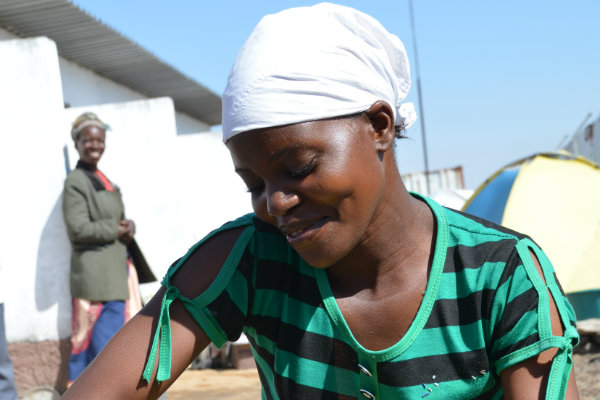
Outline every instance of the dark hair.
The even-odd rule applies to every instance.
[[[406,130],[405,125],[404,123],[400,123],[402,124],[400,125],[395,126],[395,138],[398,139],[406,139],[407,137],[404,133]]]

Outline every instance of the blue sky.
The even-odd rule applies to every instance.
[[[595,120],[600,114],[600,2],[593,0],[556,1],[510,0],[496,1],[454,0],[413,0],[430,169],[463,166],[467,188],[475,188],[500,167],[535,152],[555,150],[564,139],[573,133],[590,112]],[[294,6],[315,4],[315,2],[282,0],[226,1],[173,0],[168,2],[155,0],[74,0],[75,4],[139,44],[179,70],[219,94],[224,89],[228,72],[239,49],[255,25],[263,15]],[[389,1],[376,0],[350,1],[339,0],[340,4],[351,6],[372,15],[405,43],[413,69],[413,89],[408,99],[418,107],[413,46],[407,0]],[[424,170],[420,123],[408,129],[408,139],[398,143],[398,160],[402,173]]]

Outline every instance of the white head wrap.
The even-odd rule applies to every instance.
[[[371,17],[352,8],[326,3],[322,3],[311,7],[292,8],[275,14],[265,16],[256,27],[240,51],[230,72],[227,85],[223,95],[223,114],[222,125],[224,142],[236,134],[256,129],[347,115],[364,111],[378,100],[385,100],[395,112],[395,125],[409,126],[417,119],[412,103],[402,103],[407,95],[411,85],[408,59],[402,42],[394,35],[387,32],[380,23]]]

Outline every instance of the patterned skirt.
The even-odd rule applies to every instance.
[[[128,272],[129,299],[125,301],[95,301],[79,298],[73,298],[71,346],[68,375],[68,384],[72,383],[92,361],[118,330],[134,315],[141,309],[141,298],[139,293],[137,273],[132,263],[128,260],[127,264]]]

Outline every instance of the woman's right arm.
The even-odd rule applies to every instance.
[[[211,342],[187,311],[181,301],[175,300],[170,307],[172,363],[170,379],[160,383],[156,381],[156,364],[149,384],[141,378],[149,354],[160,313],[162,300],[166,289],[161,288],[147,305],[116,334],[102,351],[65,394],[63,399],[154,399],[164,392],[191,363],[196,356]],[[212,282],[220,270],[242,229],[232,229],[219,234],[198,248],[173,277],[172,284],[176,286],[185,297],[193,298],[204,291]]]
[[[70,176],[66,180],[63,192],[62,207],[63,214],[69,237],[72,242],[86,244],[108,243],[116,240],[119,234],[119,219],[110,219],[94,221],[90,220],[90,215],[88,207],[88,201],[85,195],[85,186],[78,177]]]

